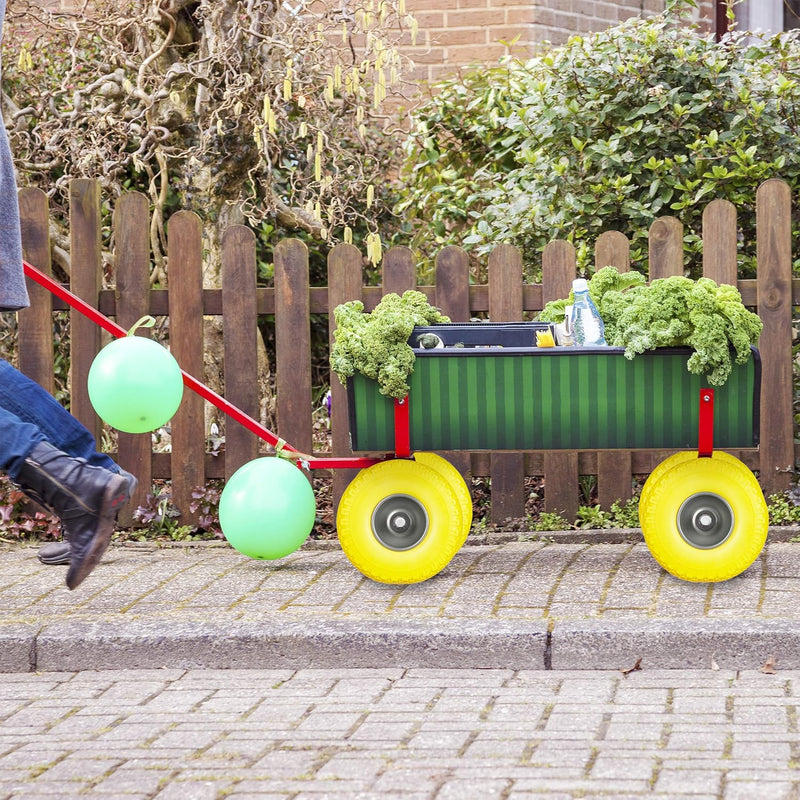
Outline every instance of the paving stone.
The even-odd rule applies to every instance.
[[[344,676],[333,670],[237,671],[233,677],[238,689],[218,695],[219,704],[209,707],[199,699],[221,691],[225,679],[220,670],[189,670],[148,686],[148,704],[168,710],[177,699],[180,713],[158,713],[152,725],[145,725],[147,705],[120,704],[115,732],[130,728],[130,738],[117,737],[112,748],[102,746],[109,734],[82,728],[80,737],[59,736],[54,742],[52,714],[32,714],[14,749],[0,755],[0,771],[25,785],[28,796],[63,796],[64,786],[91,797],[139,797],[144,785],[150,797],[262,796],[355,798],[424,797],[428,800],[465,796],[466,787],[481,785],[481,797],[638,797],[651,796],[736,799],[763,785],[771,797],[792,797],[797,787],[796,758],[800,745],[796,714],[767,714],[759,726],[734,720],[737,709],[757,709],[759,695],[771,699],[769,709],[783,711],[771,677],[757,671],[644,670],[625,677],[616,672],[411,669],[361,669]],[[61,674],[58,682],[32,673],[11,680],[21,711],[58,699],[74,718],[94,719],[98,699],[86,694],[90,673]],[[291,709],[268,730],[238,703],[249,684],[258,706]],[[114,686],[119,701],[128,685],[131,698],[142,697],[135,670],[101,681],[104,687]],[[360,680],[364,687],[361,721],[352,731],[335,721],[346,719]],[[787,706],[797,692],[800,673],[788,670],[780,680]],[[469,698],[476,691],[481,702],[459,703],[437,716],[437,703]],[[492,723],[486,712],[497,713],[499,701],[512,712],[506,723]],[[316,717],[334,724],[302,726]],[[223,713],[226,696],[231,702],[230,714]],[[581,697],[586,710],[580,719]]]

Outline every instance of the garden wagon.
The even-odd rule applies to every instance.
[[[689,348],[659,349],[626,360],[623,348],[536,347],[535,334],[545,323],[442,324],[414,331],[409,341],[416,355],[408,397],[398,400],[381,395],[376,383],[358,374],[349,379],[347,392],[353,453],[378,454],[323,458],[306,457],[196,379],[183,372],[184,384],[273,446],[280,446],[308,469],[360,468],[342,496],[336,518],[341,547],[354,566],[371,579],[389,584],[422,582],[442,570],[465,542],[472,522],[472,499],[462,476],[438,451],[652,448],[678,450],[651,473],[640,495],[640,519],[646,543],[657,562],[676,577],[691,581],[723,581],[742,573],[758,556],[765,542],[769,518],[763,494],[752,472],[739,460],[713,447],[737,450],[758,447],[760,370],[759,353],[754,347],[746,364],[735,364],[726,385],[714,390],[686,369]],[[26,274],[118,338],[128,332],[27,263]],[[418,348],[420,334],[433,332],[442,340],[443,348]]]
[[[627,360],[623,348],[535,347],[535,332],[543,323],[474,324],[415,329],[411,344],[423,333],[435,330],[446,346],[439,349],[415,348],[415,362],[408,397],[398,402],[379,394],[377,383],[357,374],[347,384],[353,451],[383,451],[394,447],[395,459],[362,470],[345,490],[337,515],[338,536],[349,559],[368,576],[383,582],[414,582],[432,576],[446,565],[464,541],[471,525],[472,501],[460,474],[446,460],[427,451],[480,450],[681,449],[653,470],[641,493],[639,514],[645,540],[653,556],[668,572],[689,581],[722,581],[741,573],[758,557],[767,536],[768,516],[763,494],[752,472],[738,459],[713,447],[737,450],[757,447],[759,432],[760,356],[754,347],[746,364],[735,364],[726,384],[715,390],[686,369],[690,348],[657,349]]]

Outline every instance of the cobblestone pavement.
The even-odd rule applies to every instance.
[[[642,541],[616,543],[549,543],[540,541],[466,545],[441,574],[421,584],[397,587],[368,581],[347,561],[338,547],[305,548],[278,562],[250,560],[226,546],[116,546],[80,589],[70,593],[63,585],[64,568],[41,566],[31,546],[5,546],[0,561],[0,672],[167,667],[187,668],[492,667],[520,669],[620,669],[642,657],[648,668],[687,668],[757,669],[772,655],[783,669],[800,667],[800,544],[770,541],[754,564],[739,577],[721,584],[689,584],[673,578],[656,565]]]
[[[800,671],[653,670],[630,671],[454,670],[384,668],[367,670],[149,670],[5,675],[0,686],[0,798],[109,798],[171,800],[231,798],[238,800],[392,800],[497,800],[648,797],[738,800],[800,798]]]
[[[800,576],[800,544],[774,541],[742,576],[720,584],[690,584],[674,578],[659,568],[642,541],[620,544],[512,542],[463,547],[442,573],[423,583],[404,586],[378,584],[362,576],[333,544],[323,549],[303,549],[277,562],[251,560],[226,546],[196,544],[164,548],[151,544],[112,547],[93,575],[73,593],[63,587],[64,569],[40,565],[33,546],[3,547],[0,571],[0,620],[96,620],[118,615],[131,619],[160,616],[205,620],[210,610],[232,622],[278,616],[346,620],[350,618],[381,618],[402,613],[406,619],[490,619],[498,621],[584,619],[663,619],[678,618],[733,619],[745,614],[761,618],[800,618],[795,594]]]

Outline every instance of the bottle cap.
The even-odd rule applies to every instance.
[[[573,292],[583,292],[588,290],[588,284],[586,279],[582,278],[578,278],[573,281]]]

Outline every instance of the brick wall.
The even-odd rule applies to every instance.
[[[407,53],[417,65],[413,76],[418,80],[434,80],[464,65],[476,62],[492,62],[508,52],[509,48],[504,43],[520,37],[511,51],[520,56],[531,55],[543,42],[562,43],[572,34],[601,30],[631,17],[658,13],[664,9],[664,0],[527,0],[407,0],[408,7],[419,22],[418,47],[407,47]],[[700,0],[695,18],[707,29],[713,29],[713,0]]]

